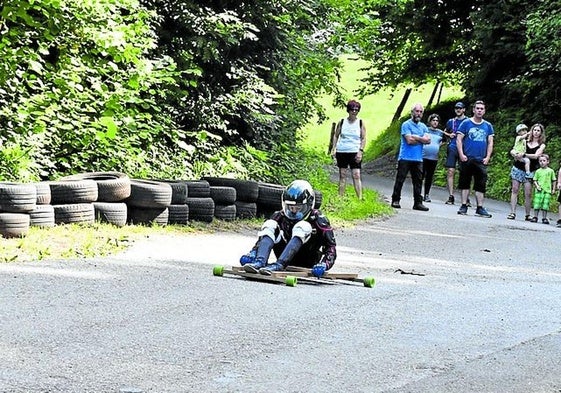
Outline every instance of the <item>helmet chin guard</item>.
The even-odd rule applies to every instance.
[[[315,194],[309,182],[302,180],[296,180],[289,185],[283,193],[282,198],[282,203],[283,211],[286,217],[292,220],[297,221],[305,220],[309,215],[313,208],[315,203]]]

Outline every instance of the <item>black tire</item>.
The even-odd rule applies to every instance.
[[[90,225],[95,223],[95,211],[92,203],[76,203],[72,204],[67,204],[53,205],[54,209],[55,219],[55,224],[73,224],[73,223]]]
[[[210,197],[214,200],[215,204],[226,205],[234,204],[236,197],[237,193],[235,188],[226,186],[210,186]]]
[[[127,218],[128,214],[127,207],[126,203],[120,202],[94,202],[93,205],[94,206],[95,220],[99,222],[112,224],[119,227],[125,226],[127,222]]]
[[[203,179],[209,182],[210,186],[219,186],[230,187],[235,188],[238,201],[251,202],[256,202],[259,194],[259,189],[258,182],[250,180],[234,179],[230,178],[216,177],[203,177]]]
[[[20,213],[0,213],[0,233],[2,237],[7,238],[24,237],[28,232],[30,224],[30,218],[28,214]]]
[[[236,218],[236,206],[235,204],[225,205],[217,205],[219,204],[215,205],[214,216],[215,217],[220,220],[225,221],[234,221]]]
[[[257,203],[255,202],[249,202],[237,201],[235,202],[236,208],[236,217],[240,219],[252,219],[257,217]]]
[[[169,211],[169,218],[168,220],[169,224],[183,225],[187,225],[189,220],[189,206],[186,204],[173,204],[168,207]]]
[[[189,218],[193,221],[212,222],[214,215],[215,204],[212,198],[208,197],[187,197],[187,204],[189,207]]]
[[[98,195],[98,188],[97,183],[93,180],[84,179],[86,180],[72,180],[54,181],[49,183],[51,194],[51,204],[55,205],[60,204],[76,204],[91,203],[97,201]]]
[[[26,213],[31,211],[36,207],[37,191],[34,184],[12,183],[4,182],[0,184],[0,211],[15,213]]]
[[[321,191],[314,190],[315,198],[314,209],[320,209],[322,204],[323,195],[322,195]]]
[[[36,202],[37,205],[47,205],[51,204],[51,192],[49,182],[38,182],[34,183],[36,190],[37,195]]]
[[[274,211],[282,209],[282,195],[286,187],[277,184],[263,183],[259,183],[259,194],[257,202],[258,203],[258,207],[262,207],[266,210],[272,210]]]
[[[182,180],[180,181],[187,185],[188,190],[187,195],[189,199],[191,197],[196,198],[203,198],[210,197],[210,186],[207,180]]]
[[[132,224],[150,225],[157,224],[163,226],[167,226],[169,219],[169,211],[168,207],[148,208],[140,208],[132,206],[128,206],[128,222]]]
[[[184,182],[175,180],[154,180],[156,181],[168,184],[171,186],[172,191],[172,195],[171,204],[181,205],[186,203],[186,199],[188,195],[188,190],[187,186]]]
[[[97,202],[119,202],[123,201],[129,197],[131,192],[131,183],[130,178],[125,173],[111,171],[109,172],[89,172],[72,175],[61,178],[60,180],[66,181],[87,180],[92,180],[97,183],[98,191]]]
[[[30,226],[45,227],[51,227],[55,226],[55,218],[54,207],[51,205],[36,205],[35,209],[29,213],[30,219]]]
[[[139,207],[157,209],[167,208],[171,203],[172,199],[172,189],[169,184],[161,182],[147,180],[131,179],[131,195],[126,201],[127,205],[135,207]]]

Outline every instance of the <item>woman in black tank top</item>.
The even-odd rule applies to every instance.
[[[524,196],[525,220],[529,221],[531,218],[530,214],[531,204],[532,184],[531,177],[527,179],[524,170],[524,163],[516,159],[518,154],[512,149],[510,153],[515,159],[510,174],[512,186],[511,189],[511,200],[510,198],[511,211],[507,217],[509,219],[516,219],[516,209],[518,202],[518,197],[520,186],[523,182],[524,186]],[[536,122],[530,129],[530,133],[526,145],[526,152],[524,156],[530,159],[530,170],[533,176],[533,172],[539,168],[538,157],[545,152],[545,127],[541,124]]]

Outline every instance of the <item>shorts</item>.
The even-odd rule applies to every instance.
[[[486,192],[487,174],[487,166],[481,161],[473,159],[469,159],[465,162],[460,161],[459,165],[459,169],[460,173],[458,181],[458,189],[470,189],[471,184],[471,180],[473,177],[474,183],[473,187],[474,191],[484,193]]]
[[[446,161],[445,159],[444,167],[449,168],[456,168],[457,164],[459,161],[459,157],[457,149],[457,147],[448,145],[447,150]]]
[[[357,162],[356,157],[357,157],[357,153],[342,153],[336,152],[336,155],[337,167],[342,169],[345,168],[357,169],[361,169],[361,166],[362,160],[361,160]]]
[[[536,210],[549,210],[550,203],[551,199],[551,195],[549,192],[539,191],[536,190],[534,193],[533,202],[533,208]]]
[[[511,179],[520,182],[518,183],[532,182],[532,179],[534,172],[531,172],[530,176],[527,179],[525,171],[522,170],[514,166],[511,169],[510,175]]]

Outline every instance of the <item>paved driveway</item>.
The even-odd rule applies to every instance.
[[[339,256],[335,270],[376,276],[377,284],[374,289],[347,286],[277,285],[246,281],[242,279],[211,276],[213,264],[231,264],[254,243],[253,233],[204,235],[169,238],[152,238],[111,259],[0,264],[0,392],[561,392],[561,287],[560,228],[505,218],[509,208],[503,203],[490,201],[486,205],[493,219],[456,215],[458,206],[447,206],[445,190],[434,190],[429,212],[412,211],[409,181],[404,188],[403,208],[392,218],[370,221],[355,228],[336,230]],[[393,179],[366,177],[365,184],[389,195]]]

